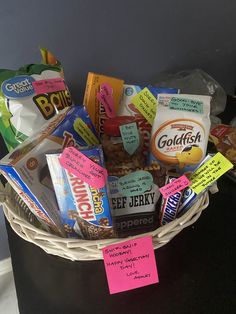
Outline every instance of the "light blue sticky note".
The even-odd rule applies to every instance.
[[[172,97],[169,103],[169,108],[175,110],[187,111],[190,112],[202,114],[203,112],[203,102],[198,100],[193,99],[181,98],[176,97]]]
[[[118,186],[119,193],[125,196],[133,196],[142,194],[150,189],[153,183],[153,179],[152,174],[146,171],[141,170],[129,174],[119,178],[117,188]]]
[[[134,154],[134,153],[137,149],[138,148],[140,143],[139,134],[136,122],[131,123],[119,126],[120,130],[124,148],[130,155]]]

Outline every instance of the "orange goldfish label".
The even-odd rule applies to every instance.
[[[179,168],[181,169],[188,165],[197,165],[202,159],[204,155],[205,149],[205,131],[203,125],[196,121],[191,119],[173,119],[175,120],[170,120],[160,125],[159,127],[152,136],[151,145],[152,154],[153,154],[155,158],[165,163],[174,165],[178,164]]]

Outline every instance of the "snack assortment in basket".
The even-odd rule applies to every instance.
[[[200,182],[203,176],[199,167],[209,160],[209,156],[205,159],[210,126],[210,96],[180,94],[181,90],[170,88],[157,88],[150,85],[144,87],[124,84],[123,80],[89,72],[84,97],[84,106],[74,106],[66,108],[48,121],[40,130],[26,140],[0,161],[0,169],[2,173],[46,229],[63,237],[76,238],[87,240],[96,240],[130,236],[152,231],[173,221],[184,214],[200,197],[210,183],[198,193],[193,187],[206,183]],[[218,148],[231,144],[231,150],[235,148],[234,131],[230,129],[226,132],[223,140],[216,136]],[[183,176],[189,182],[187,187],[173,186],[168,198],[161,190],[171,183],[178,182]],[[60,90],[63,100],[53,96],[56,108],[70,106],[71,102]],[[22,132],[22,141],[31,134]],[[100,178],[105,182],[102,186],[96,186]],[[7,146],[14,147],[18,142],[9,142]],[[23,118],[29,121],[29,115],[23,113]],[[49,107],[45,103],[46,112],[50,113]],[[74,156],[70,155],[68,149],[73,150]],[[1,132],[7,134],[7,127]],[[190,184],[193,177],[195,185]],[[27,91],[23,83],[22,90]],[[48,58],[44,54],[44,61]],[[20,85],[15,85],[17,90]]]

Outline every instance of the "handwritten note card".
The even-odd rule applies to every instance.
[[[40,80],[33,82],[32,83],[32,84],[36,94],[50,93],[58,91],[65,90],[65,83],[63,79],[61,78],[54,78],[50,79]]]
[[[100,92],[97,93],[97,98],[102,104],[103,105],[107,115],[110,118],[112,118],[116,116],[114,104],[114,100],[112,95],[113,91],[112,87],[109,84],[105,83],[100,85]]]
[[[151,237],[147,236],[119,243],[105,247],[103,250],[104,261],[106,272],[110,293],[112,294],[137,288],[152,284],[159,282],[155,258]]]
[[[134,123],[131,123],[119,126],[124,148],[131,156],[136,151],[139,146],[140,141],[139,139],[139,135],[137,125],[134,121]]]
[[[74,122],[73,126],[75,130],[83,139],[88,145],[98,145],[99,143],[98,139],[97,138],[88,126],[81,118],[77,118]]]
[[[107,170],[91,160],[75,148],[73,147],[68,147],[64,149],[64,150],[59,159],[60,164],[67,170],[83,181],[96,188],[103,188],[106,182],[108,174],[107,175]]]
[[[215,181],[226,172],[232,168],[233,168],[233,164],[226,158],[220,153],[218,152],[217,154],[205,163],[199,168],[194,172],[190,179],[192,184],[190,186],[195,193],[198,194],[206,188]]]
[[[169,196],[173,195],[178,192],[184,189],[188,186],[190,185],[190,181],[188,179],[185,175],[180,176],[182,177],[177,178],[168,184],[159,189],[164,198],[168,198]]]
[[[124,196],[133,196],[142,194],[148,190],[149,190],[152,185],[153,181],[153,178],[150,172],[140,170],[121,177],[118,180],[118,187],[119,193],[123,195]]]
[[[131,101],[140,112],[147,120],[152,126],[153,123],[155,118],[157,107],[157,100],[149,90],[148,88],[144,88],[143,90],[138,93],[135,97],[133,97]]]
[[[169,103],[169,108],[171,109],[185,111],[197,113],[202,114],[203,112],[203,102],[198,100],[182,98],[172,97]]]

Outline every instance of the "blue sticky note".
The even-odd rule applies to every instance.
[[[150,189],[153,183],[153,178],[150,172],[144,171],[145,170],[140,170],[121,177],[118,180],[118,184],[117,186],[120,194],[124,196],[133,196],[142,194]]]
[[[125,124],[120,126],[120,131],[123,143],[124,149],[132,156],[139,146],[140,143],[139,134],[136,122],[132,122],[134,123]]]
[[[178,110],[191,112],[196,113],[203,114],[203,102],[198,100],[192,99],[182,98],[172,97],[169,103],[169,108],[174,110]]]

